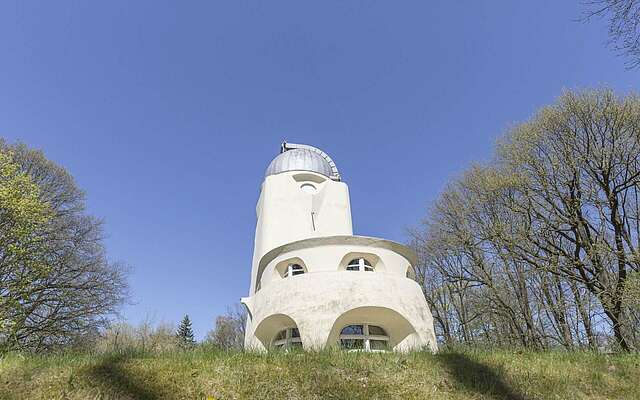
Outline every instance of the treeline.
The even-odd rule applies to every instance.
[[[632,95],[621,97],[605,89],[565,93],[555,104],[543,109],[529,121],[514,127],[501,140],[491,161],[471,168],[448,185],[433,206],[421,226],[412,231],[412,244],[420,258],[415,272],[431,308],[438,337],[444,345],[464,344],[475,346],[617,350],[640,350],[640,97]],[[70,347],[118,351],[130,349],[161,350],[195,346],[191,328],[144,324],[137,327],[111,322],[128,296],[125,267],[107,259],[102,238],[102,221],[86,213],[84,195],[66,171],[25,145],[10,145],[0,140],[0,352],[16,350],[37,352]],[[223,349],[242,349],[246,314],[238,305],[219,317],[204,343]]]
[[[67,171],[46,158],[41,151],[31,149],[22,144],[9,144],[0,139],[0,354],[9,351],[42,352],[61,349],[112,351],[161,351],[173,349],[186,349],[197,346],[188,315],[176,329],[172,324],[154,325],[147,321],[135,326],[117,320],[119,310],[130,296],[126,277],[128,269],[121,263],[114,263],[108,259],[103,241],[102,221],[86,213],[84,194]],[[241,349],[243,344],[246,313],[238,304],[216,319],[214,329],[208,334],[205,344],[224,349]]]
[[[544,108],[530,120],[511,129],[499,143],[490,162],[472,167],[448,185],[430,210],[422,225],[413,231],[413,246],[421,258],[416,272],[432,311],[438,336],[443,343],[488,346],[519,346],[536,349],[560,347],[568,349],[584,348],[627,351],[640,349],[640,207],[639,196],[640,170],[640,98],[635,95],[620,97],[605,89],[581,92],[567,92],[553,105]]]
[[[226,351],[243,349],[247,313],[242,306],[236,303],[233,307],[228,307],[226,312],[216,318],[214,328],[209,331],[202,342],[196,341],[188,314],[184,317],[177,329],[173,323],[161,323],[155,324],[148,320],[144,321],[137,325],[132,325],[125,322],[116,322],[111,324],[91,340],[92,344],[87,350],[100,353],[128,353],[149,352],[156,353],[180,351],[186,351],[201,347]]]

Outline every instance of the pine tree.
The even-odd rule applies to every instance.
[[[185,348],[190,348],[195,345],[195,341],[191,322],[188,315],[185,315],[180,325],[176,334],[178,341],[180,347]]]

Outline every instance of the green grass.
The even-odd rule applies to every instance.
[[[231,353],[197,350],[183,353],[112,355],[69,354],[42,356],[27,356],[12,354],[0,359],[0,400],[42,399],[343,399],[640,399],[640,354],[605,355],[589,353],[486,351],[445,351],[435,355],[426,353],[400,354],[372,354],[331,351],[316,353],[273,353],[269,354]]]

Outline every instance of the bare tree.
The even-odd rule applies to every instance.
[[[84,195],[77,187],[72,177],[61,167],[46,159],[42,152],[29,149],[23,145],[8,145],[0,141],[0,147],[11,150],[15,155],[16,162],[38,187],[41,200],[50,207],[50,219],[37,231],[38,251],[30,254],[46,271],[19,288],[12,286],[10,281],[17,271],[25,270],[27,266],[21,262],[4,259],[0,260],[1,289],[11,289],[2,294],[13,304],[10,318],[12,329],[7,334],[7,347],[40,351],[54,347],[73,343],[79,337],[104,326],[110,317],[116,313],[127,296],[126,269],[120,264],[108,262],[104,248],[101,221],[85,213]]]
[[[628,273],[638,270],[638,211],[637,192],[640,179],[640,99],[634,95],[619,99],[612,91],[602,90],[576,94],[568,93],[561,98],[559,104],[545,109],[533,120],[515,129],[500,151],[503,167],[520,181],[517,199],[512,204],[513,211],[532,222],[511,244],[514,254],[533,266],[583,284],[600,302],[604,312],[611,323],[616,340],[623,350],[629,350],[631,346],[625,336],[625,323],[623,293]],[[520,245],[524,239],[534,245],[528,249]]]
[[[99,334],[92,345],[91,349],[101,353],[122,353],[139,351],[142,352],[157,352],[174,351],[179,348],[179,344],[175,334],[176,329],[174,325],[169,323],[154,324],[148,318],[136,326],[131,325],[125,322],[116,322],[111,324]]]
[[[217,317],[215,323],[215,328],[207,334],[206,341],[223,350],[239,350],[243,348],[244,344],[245,329],[247,316],[246,311],[240,304],[236,304],[228,308],[225,314]]]
[[[609,22],[609,29],[610,45],[616,50],[628,57],[627,67],[632,68],[640,66],[640,0],[592,0],[585,2],[590,6],[590,10],[587,14],[587,18],[598,16],[607,18]]]
[[[426,222],[418,244],[426,255],[422,276],[433,276],[444,284],[431,304],[435,309],[436,320],[453,338],[451,327],[460,326],[462,342],[472,343],[479,338],[536,348],[555,346],[597,346],[598,329],[608,324],[619,347],[625,351],[636,347],[638,324],[630,302],[625,299],[628,277],[638,272],[640,259],[638,243],[640,238],[638,190],[640,182],[640,99],[633,95],[620,98],[608,90],[564,94],[558,103],[544,109],[530,121],[513,128],[499,146],[495,159],[486,166],[476,166],[450,185],[440,197]],[[471,312],[460,304],[462,298],[475,309]],[[433,289],[426,285],[425,289],[428,299]],[[445,322],[437,321],[443,316],[449,319]]]

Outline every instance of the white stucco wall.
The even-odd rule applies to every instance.
[[[331,241],[326,238],[303,241],[306,247],[294,246],[292,250],[280,253],[264,267],[259,291],[244,301],[251,314],[251,321],[248,325],[246,347],[263,351],[268,348],[273,337],[279,330],[289,327],[297,327],[300,331],[304,348],[317,349],[337,344],[339,331],[345,326],[354,323],[369,323],[382,326],[390,336],[391,345],[398,351],[427,348],[433,351],[437,349],[433,327],[433,320],[420,287],[415,281],[406,277],[411,260],[389,247],[404,247],[391,241],[353,236],[344,238],[340,236]],[[348,261],[360,255],[374,261],[375,272],[351,271],[344,270]],[[293,260],[304,263],[307,273],[283,279],[278,267]],[[322,244],[338,241],[342,238],[351,243],[363,242],[363,244]]]
[[[337,235],[353,235],[348,187],[345,183],[333,181],[328,178],[316,173],[303,171],[294,171],[267,176],[264,181],[256,209],[257,219],[255,238],[251,288],[255,288],[256,267],[263,255],[275,248],[284,244],[308,238]],[[316,194],[310,194],[300,189],[303,184],[313,184],[317,189]]]
[[[307,273],[312,274],[322,272],[330,272],[340,270],[345,270],[349,261],[355,258],[364,257],[374,266],[376,272],[406,277],[407,271],[411,266],[411,261],[397,252],[381,245],[383,243],[400,247],[399,244],[380,239],[355,236],[334,236],[326,238],[337,238],[331,242],[339,244],[325,244],[328,240],[309,239],[302,243],[304,247],[282,252],[263,267],[259,266],[257,278],[260,282],[262,288],[281,281],[282,277],[275,267],[290,263],[293,259],[297,259],[304,264]],[[362,244],[357,245],[358,241],[352,239],[361,239]]]
[[[353,236],[348,186],[316,173],[300,171],[291,171],[265,177],[257,207],[257,222],[249,297],[241,299],[249,311],[245,341],[247,349],[264,350],[269,348],[276,334],[283,329],[297,327],[300,332],[303,346],[308,350],[337,345],[340,331],[346,325],[364,323],[379,325],[387,331],[391,347],[398,351],[427,348],[433,351],[437,350],[432,317],[423,294],[418,284],[406,276],[416,258],[413,252],[401,244],[377,238]],[[364,257],[374,265],[375,272],[345,271],[347,263],[356,257]],[[305,274],[284,278],[282,272],[287,265],[293,262],[304,265]],[[300,189],[303,184],[314,184],[317,192],[310,194]]]
[[[279,330],[289,327],[296,327],[300,330],[303,346],[307,349],[317,349],[337,344],[339,332],[344,326],[355,323],[369,323],[382,326],[390,336],[392,347],[396,350],[406,350],[426,347],[434,352],[437,348],[433,328],[433,321],[421,291],[416,282],[404,277],[400,277],[386,273],[343,271],[325,271],[300,275],[285,279],[258,292],[251,301],[252,324],[247,334],[247,347],[262,350],[268,348],[272,339]],[[268,327],[260,325],[266,320],[279,314],[290,319],[284,324]]]

